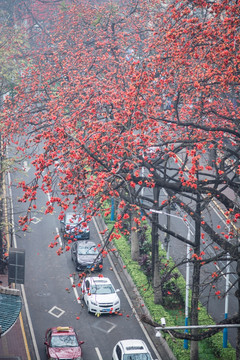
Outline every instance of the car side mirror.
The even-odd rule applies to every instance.
[[[49,343],[46,341],[44,341],[44,344],[48,346],[49,346]]]
[[[79,345],[85,344],[84,343],[84,341],[79,341]]]
[[[115,289],[116,294],[118,292],[120,292],[120,289]]]

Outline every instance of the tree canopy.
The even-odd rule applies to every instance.
[[[105,205],[106,201],[115,198],[124,212],[119,215],[110,239],[117,237],[124,221],[132,212],[137,227],[145,217],[152,218],[150,210],[157,203],[152,195],[154,189],[165,189],[168,196],[157,207],[159,211],[174,203],[185,212],[185,219],[192,218],[196,226],[195,240],[188,241],[194,248],[192,261],[202,266],[206,262],[214,261],[215,256],[224,258],[228,252],[233,262],[238,260],[239,210],[239,176],[240,172],[239,155],[240,150],[239,119],[240,6],[238,2],[230,1],[146,1],[100,2],[78,1],[62,3],[54,8],[51,19],[43,19],[36,36],[37,41],[29,53],[29,65],[23,69],[21,82],[15,89],[16,96],[6,99],[4,107],[5,140],[14,142],[17,150],[31,155],[31,161],[35,168],[35,179],[30,183],[22,182],[23,196],[18,200],[29,204],[29,211],[19,221],[25,231],[31,221],[31,210],[37,206],[37,197],[40,190],[50,194],[50,200],[46,204],[46,213],[51,213],[57,205],[61,210],[59,220],[70,205],[76,210],[83,207],[89,219]],[[223,208],[227,226],[220,230],[207,216],[209,205],[213,201]],[[206,241],[205,233],[216,245],[216,255],[207,258],[201,247]],[[159,229],[165,231],[186,243],[185,238],[158,224]],[[105,210],[105,215],[110,213],[109,205]],[[29,13],[36,14],[33,7]]]

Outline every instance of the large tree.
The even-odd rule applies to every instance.
[[[191,261],[194,265],[194,276],[192,304],[192,323],[197,324],[197,309],[201,268],[208,262],[225,259],[229,253],[231,262],[239,262],[238,246],[239,188],[239,3],[221,1],[211,3],[195,0],[160,4],[156,1],[146,2],[124,2],[97,4],[93,2],[79,2],[71,7],[60,7],[57,16],[53,16],[39,36],[41,51],[33,47],[31,55],[32,65],[28,67],[22,77],[22,84],[16,88],[17,96],[5,102],[6,140],[11,135],[20,150],[31,149],[32,163],[36,168],[34,182],[20,184],[24,193],[21,201],[29,203],[29,212],[19,220],[25,231],[31,219],[31,211],[36,205],[37,193],[40,189],[52,196],[46,207],[46,213],[53,211],[55,205],[61,206],[60,220],[70,204],[77,210],[83,206],[89,218],[109,199],[117,198],[125,212],[119,216],[109,240],[117,236],[127,211],[133,213],[132,220],[139,226],[143,213],[152,220],[150,209],[162,210],[168,205],[169,199],[183,211],[186,219],[192,219],[196,225],[195,238],[190,241],[183,236],[165,228],[153,218],[153,250],[156,254],[156,226],[185,243],[189,243],[193,249]],[[206,215],[213,200],[223,207],[230,228],[220,232]],[[219,248],[215,256],[207,256],[204,235]],[[161,204],[155,195],[159,189],[165,189],[168,195]],[[193,345],[192,356],[196,358],[197,348]],[[225,193],[229,188],[233,197]],[[154,285],[159,284],[159,279],[155,278]]]

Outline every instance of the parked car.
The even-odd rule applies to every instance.
[[[89,239],[90,237],[90,230],[88,225],[86,219],[84,219],[83,215],[74,213],[75,212],[67,212],[64,217],[64,219],[60,221],[61,225],[61,231],[63,235],[64,239],[70,240],[74,240]]]
[[[122,340],[118,342],[115,346],[113,350],[112,356],[112,360],[153,360],[153,359],[144,341],[136,339],[129,339],[127,340]]]
[[[47,359],[52,359],[50,360],[59,359],[68,359],[81,360],[83,359],[81,346],[85,341],[79,341],[77,335],[75,331],[72,327],[58,327],[53,327],[46,330],[45,337],[45,341],[44,341]]]
[[[79,271],[88,269],[92,271],[95,270],[101,271],[102,270],[103,258],[101,252],[99,252],[98,248],[94,242],[88,240],[85,240],[81,241],[76,241],[72,244],[71,251],[71,257],[77,271]]]
[[[116,292],[119,291],[114,288],[109,278],[103,277],[87,277],[82,283],[81,288],[83,297],[86,304],[89,312],[100,314],[107,313],[117,313],[120,309],[120,300]]]

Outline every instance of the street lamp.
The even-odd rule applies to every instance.
[[[188,326],[188,318],[189,312],[188,314],[189,302],[189,292],[190,284],[189,286],[190,270],[190,262],[189,264],[190,256],[190,247],[189,243],[187,243],[187,254],[186,273],[186,285],[185,304],[185,326]],[[182,220],[187,227],[188,228],[187,237],[188,242],[190,241],[190,225],[186,222],[184,221],[182,217],[176,215],[153,209],[150,209],[151,212],[155,212],[156,213],[174,217]],[[188,340],[186,339],[184,339],[184,349],[188,349]],[[185,329],[185,333],[188,333],[188,329]]]

